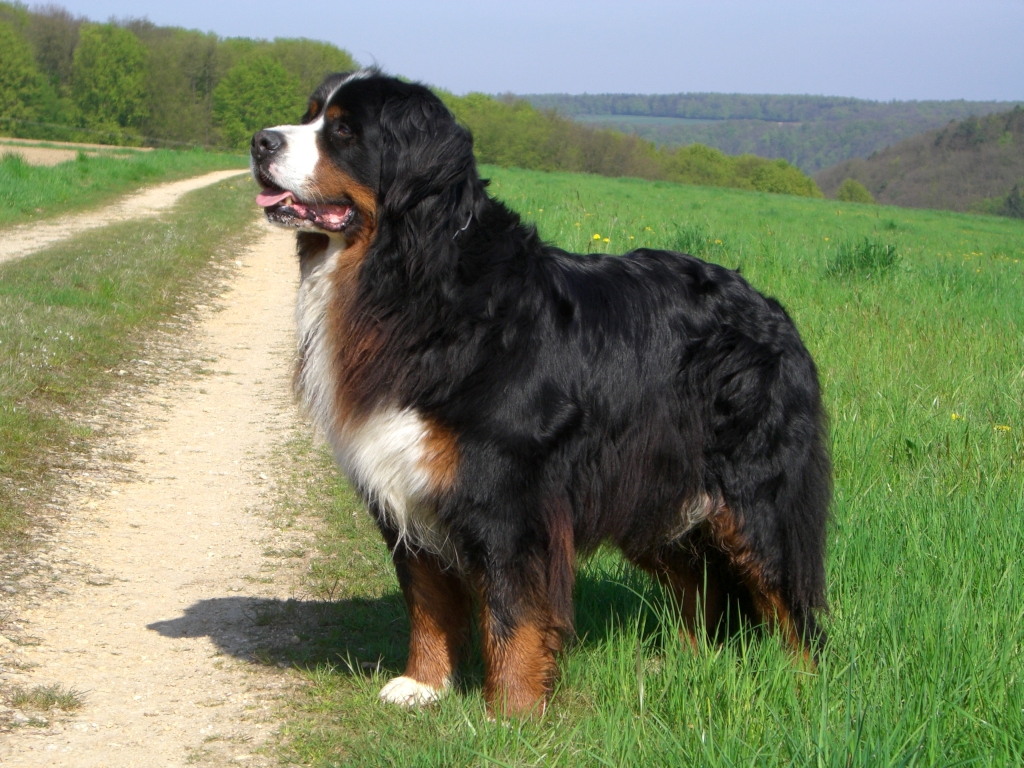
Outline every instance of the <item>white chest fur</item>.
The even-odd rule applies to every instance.
[[[342,423],[338,416],[338,399],[335,370],[337,351],[327,320],[328,308],[337,290],[344,290],[334,278],[344,243],[332,238],[331,247],[304,268],[296,308],[299,351],[302,359],[297,380],[297,387],[308,412],[331,443],[335,457],[343,470],[369,501],[377,505],[387,522],[412,543],[440,554],[445,550],[446,537],[437,520],[431,497],[431,477],[426,465],[429,426],[415,410],[384,406],[368,415]]]

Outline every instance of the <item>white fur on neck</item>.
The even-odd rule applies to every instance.
[[[327,314],[336,291],[350,289],[334,281],[340,255],[347,245],[341,236],[332,236],[328,248],[304,266],[296,307],[299,352],[302,356],[297,386],[308,413],[328,438],[339,465],[369,501],[376,504],[387,521],[398,533],[400,538],[437,554],[448,554],[447,536],[437,520],[431,492],[432,479],[425,466],[426,444],[430,427],[414,409],[382,406],[368,414],[342,422],[338,413],[336,382],[337,351],[328,326]]]

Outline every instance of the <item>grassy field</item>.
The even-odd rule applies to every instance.
[[[46,501],[58,471],[89,450],[92,434],[78,417],[116,384],[126,382],[120,369],[137,356],[148,334],[220,284],[210,266],[229,257],[237,244],[254,235],[251,223],[258,214],[252,203],[253,184],[234,179],[187,195],[175,208],[161,218],[115,225],[85,233],[46,251],[0,265],[0,548],[16,546],[21,532],[36,517]],[[167,166],[184,171],[192,160],[170,159]]]
[[[149,152],[125,151],[121,153],[106,151],[94,156],[79,152],[78,159],[49,167],[29,165],[16,153],[14,146],[0,146],[0,227],[23,222],[42,219],[96,205],[148,184],[179,179],[215,170],[246,167],[246,158],[240,155],[207,152],[199,150],[187,152],[160,150]]]
[[[1024,762],[1024,572],[1024,222],[605,178],[488,169],[495,193],[535,222],[546,239],[575,251],[621,252],[640,245],[679,248],[743,271],[752,284],[786,304],[818,362],[831,420],[836,485],[829,541],[830,640],[816,673],[795,666],[776,638],[747,637],[693,654],[681,646],[658,589],[607,551],[581,567],[577,587],[577,639],[560,661],[561,679],[548,713],[538,722],[489,723],[482,702],[479,652],[472,654],[457,693],[430,710],[408,712],[378,704],[375,693],[404,666],[408,623],[384,547],[350,488],[337,477],[321,450],[301,440],[290,448],[297,467],[282,496],[283,507],[321,514],[328,521],[310,577],[312,590],[324,603],[289,654],[308,670],[309,685],[285,729],[285,758],[314,765],[567,765],[805,765],[810,766],[1009,765]]]

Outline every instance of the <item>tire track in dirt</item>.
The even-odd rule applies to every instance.
[[[0,263],[21,257],[43,249],[75,234],[121,221],[152,216],[171,208],[182,195],[231,177],[249,173],[249,170],[224,170],[173,182],[151,186],[127,196],[108,206],[62,217],[51,221],[24,224],[4,229],[0,241]]]
[[[267,229],[257,243],[239,255],[237,277],[215,307],[202,310],[202,322],[177,343],[191,346],[186,352],[212,372],[180,375],[150,387],[122,408],[125,424],[111,450],[134,455],[120,479],[78,478],[67,517],[36,562],[63,588],[42,590],[27,605],[21,595],[0,595],[0,615],[11,610],[14,642],[0,640],[0,682],[9,688],[57,684],[85,692],[83,708],[66,716],[26,723],[31,713],[18,711],[0,737],[0,766],[180,766],[196,764],[270,765],[277,761],[257,751],[274,730],[275,701],[299,684],[291,672],[250,662],[261,650],[296,641],[289,626],[262,626],[252,618],[268,600],[287,600],[295,583],[297,564],[269,571],[264,549],[305,546],[304,533],[281,533],[266,516],[270,451],[289,435],[297,422],[290,391],[289,364],[294,346],[292,311],[297,280],[292,233]]]

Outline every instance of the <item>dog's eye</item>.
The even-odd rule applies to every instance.
[[[334,131],[335,134],[341,137],[350,137],[352,134],[351,129],[346,125],[342,123],[337,125]]]

